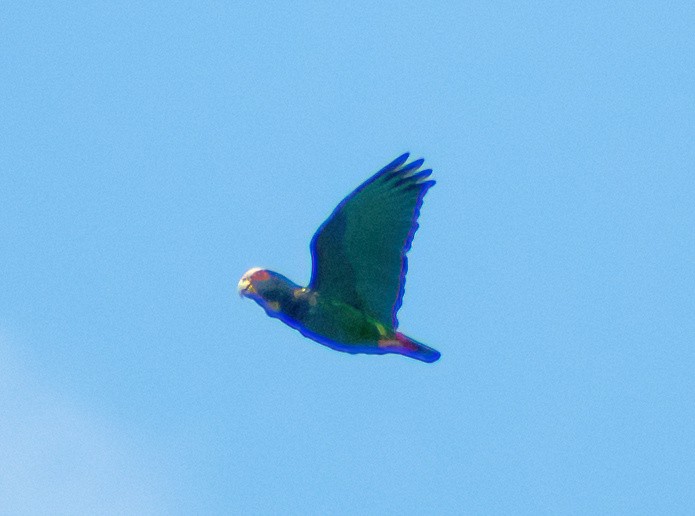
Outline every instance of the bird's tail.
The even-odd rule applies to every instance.
[[[394,351],[409,357],[429,363],[437,361],[441,355],[438,351],[412,339],[399,332],[394,333],[399,345]]]

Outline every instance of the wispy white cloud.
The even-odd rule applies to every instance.
[[[39,375],[15,355],[6,338],[0,332],[0,514],[154,514],[166,512],[161,494],[158,489],[160,479],[134,447],[128,445],[107,424],[88,413],[62,393],[44,384]]]

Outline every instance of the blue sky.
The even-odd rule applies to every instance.
[[[617,2],[537,3],[352,2],[340,8],[317,1],[288,5],[95,3],[72,5],[19,2],[3,6],[0,21],[0,466],[0,513],[301,514],[694,513],[695,244],[695,46],[692,33],[695,11],[690,3]],[[299,283],[309,281],[309,239],[336,204],[358,184],[405,150],[424,157],[438,183],[425,198],[400,317],[402,331],[443,352],[432,366],[396,356],[354,356],[336,353],[302,337],[235,294],[236,281],[251,266],[271,267]]]

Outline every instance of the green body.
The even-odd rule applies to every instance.
[[[364,347],[365,343],[371,343],[375,346],[380,339],[393,337],[395,331],[387,330],[385,326],[357,309],[340,301],[324,297],[320,295],[315,295],[316,302],[315,306],[310,306],[301,322],[302,328],[312,333],[323,336],[329,340],[339,343]],[[308,296],[314,296],[314,293],[307,293]]]
[[[280,319],[306,336],[337,350],[355,353],[380,353],[379,341],[394,339],[395,330],[374,319],[365,313],[345,303],[322,295],[307,288],[300,288],[278,275],[283,281],[278,281],[273,290],[266,290],[262,304],[269,316]]]

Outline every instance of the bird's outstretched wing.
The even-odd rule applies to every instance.
[[[418,226],[417,220],[424,195],[436,182],[428,179],[431,169],[419,171],[424,160],[420,159],[405,165],[409,155],[405,153],[362,184],[342,201],[318,230],[311,241],[312,271],[310,286],[322,295],[336,299],[362,310],[383,324],[396,328],[398,324],[396,314],[401,305],[407,268],[406,255]]]

